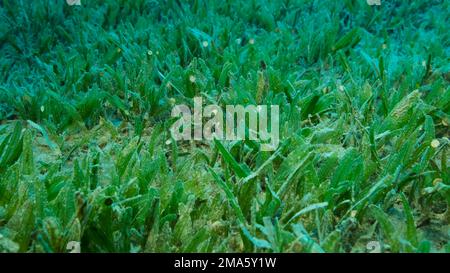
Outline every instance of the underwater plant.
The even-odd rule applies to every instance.
[[[172,0],[37,1],[1,0],[0,9],[0,252],[313,252],[450,252],[450,215],[449,126],[450,122],[449,1],[426,0],[410,1],[381,1],[380,5],[369,5],[367,1],[301,0],[266,1]],[[176,105],[193,106],[195,97],[201,97],[204,105],[279,106],[279,141],[273,150],[264,150],[258,138],[185,140],[173,138],[170,129],[178,120],[170,114]]]

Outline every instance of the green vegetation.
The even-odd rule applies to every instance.
[[[82,1],[82,6],[70,6],[61,0],[0,0],[0,252],[67,252],[68,241],[79,241],[84,252],[370,252],[374,241],[386,252],[450,252],[450,174],[449,169],[450,77],[449,0],[383,1],[381,6],[369,6],[364,0],[192,1],[171,0],[163,1],[126,0]],[[192,104],[193,96],[202,96],[206,104],[280,104],[280,146],[275,152],[262,152],[255,141],[172,141],[168,130],[173,122],[170,112],[174,104]]]

